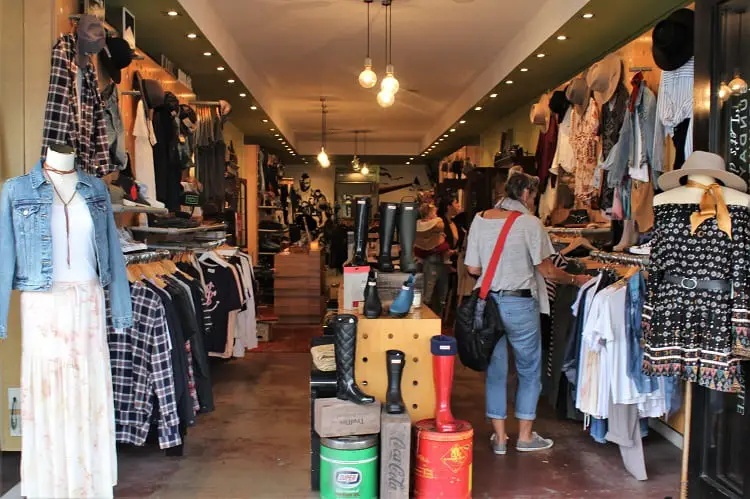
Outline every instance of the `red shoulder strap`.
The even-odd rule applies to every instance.
[[[521,216],[521,213],[517,211],[513,211],[507,218],[500,233],[495,247],[482,281],[479,296],[481,299],[486,300],[493,278],[507,239],[510,230],[515,221]]]

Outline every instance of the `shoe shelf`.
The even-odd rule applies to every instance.
[[[159,208],[148,206],[136,206],[116,205],[112,205],[113,213],[141,213],[161,215],[166,215],[170,212],[165,208]]]
[[[214,241],[204,242],[170,242],[166,241],[147,245],[150,250],[170,250],[174,251],[189,250],[209,250],[214,249],[226,243],[227,239],[225,237]]]
[[[144,233],[161,234],[187,234],[205,231],[214,230],[226,229],[226,224],[221,223],[219,224],[203,225],[198,227],[188,228],[172,228],[150,227],[136,226],[130,227],[131,231],[136,231]]]
[[[384,404],[387,388],[387,376],[386,351],[391,350],[401,350],[407,355],[402,377],[402,395],[412,422],[433,417],[436,406],[430,338],[441,333],[441,319],[430,309],[424,305],[400,320],[384,315],[375,319],[368,319],[356,311],[339,309],[339,313],[350,313],[358,316],[355,369],[355,375],[358,387]]]

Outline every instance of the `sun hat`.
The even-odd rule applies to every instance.
[[[743,192],[747,192],[747,184],[742,178],[735,174],[727,171],[725,162],[723,158],[716,154],[703,151],[694,151],[687,159],[680,169],[665,173],[660,176],[658,183],[660,188],[664,191],[670,190],[681,186],[681,179],[690,175],[703,175],[712,177],[721,183],[726,187]]]
[[[622,71],[622,62],[619,56],[615,54],[609,54],[608,56],[592,65],[587,74],[586,78],[586,82],[591,91],[596,102],[601,106],[608,102],[613,96],[621,79]]]

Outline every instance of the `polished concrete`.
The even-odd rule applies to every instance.
[[[216,363],[213,367],[217,411],[199,417],[197,426],[190,429],[182,458],[168,457],[156,447],[119,449],[119,484],[114,493],[119,498],[209,499],[256,498],[315,498],[319,494],[309,492],[309,355],[297,353],[257,353],[242,359]],[[511,451],[505,457],[491,454],[488,444],[490,429],[483,416],[484,386],[482,375],[457,367],[453,408],[456,416],[471,421],[476,429],[474,456],[474,498],[651,498],[678,497],[680,452],[658,435],[650,435],[644,443],[649,481],[637,482],[624,470],[617,446],[595,444],[578,423],[558,421],[544,416],[545,408],[540,406],[539,433],[556,440],[555,448],[547,452],[522,455]],[[516,425],[510,424],[511,435]]]

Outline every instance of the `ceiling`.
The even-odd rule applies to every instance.
[[[157,60],[163,53],[191,76],[196,93],[203,99],[227,99],[234,106],[232,121],[245,133],[247,141],[281,152],[279,139],[285,140],[301,155],[315,155],[320,146],[320,96],[328,98],[328,150],[334,154],[353,154],[354,130],[367,130],[367,154],[391,158],[387,163],[396,164],[415,156],[420,159],[442,156],[467,143],[477,143],[479,134],[496,120],[572,76],[609,51],[636,36],[673,9],[686,3],[682,0],[632,0],[616,2],[602,0],[393,0],[393,62],[401,87],[393,107],[382,110],[375,101],[376,89],[365,90],[356,83],[366,52],[366,5],[360,0],[107,0],[108,7],[126,6],[137,18],[137,43]],[[377,0],[370,6],[373,25],[371,55],[380,78],[384,71],[384,9]],[[450,135],[427,157],[416,156],[444,134]],[[584,12],[594,12],[595,18],[586,21],[579,16]],[[181,14],[176,17],[165,16],[172,8]],[[561,32],[569,37],[564,42],[555,39]],[[286,162],[293,163],[301,156],[287,156]],[[185,37],[191,31],[199,35],[196,40]],[[547,55],[543,60],[534,57],[540,51]],[[479,112],[471,110],[478,104],[484,108]],[[360,156],[364,151],[360,134]],[[511,78],[513,85],[502,83]]]

